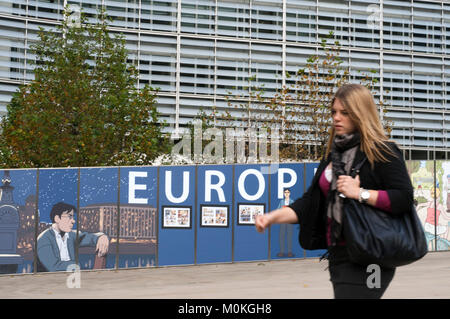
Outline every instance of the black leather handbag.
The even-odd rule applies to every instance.
[[[392,268],[409,264],[425,256],[428,250],[423,228],[418,217],[413,204],[409,212],[399,215],[393,215],[368,205],[363,204],[356,200],[346,198],[344,201],[344,209],[343,230],[346,242],[347,250],[351,261],[363,265],[376,264],[381,267]],[[365,160],[365,158],[354,170],[355,177]]]

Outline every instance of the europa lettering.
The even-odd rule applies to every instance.
[[[240,196],[247,201],[257,201],[262,197],[267,187],[263,172],[257,169],[250,168],[241,172],[237,177],[237,185]],[[181,175],[180,180],[177,173],[177,181],[174,182],[182,185],[182,190],[181,194],[174,195],[173,191],[174,173],[171,169],[164,172],[164,182],[163,189],[166,197],[171,203],[178,204],[185,202],[188,198],[191,191],[190,186],[190,179],[194,178],[192,171],[183,171]],[[205,202],[211,202],[213,191],[217,194],[219,201],[223,203],[232,199],[226,197],[232,195],[225,192],[224,187],[227,177],[222,171],[214,169],[205,171],[203,182],[205,186],[204,199]],[[142,196],[148,188],[144,182],[148,175],[146,171],[129,171],[128,176],[129,181],[128,186],[128,202],[131,204],[148,204],[148,198]],[[277,194],[278,198],[283,198],[283,189],[292,187],[297,183],[298,179],[297,173],[293,169],[287,168],[278,168],[277,172],[278,190]],[[250,176],[256,177],[257,184],[256,187],[256,192],[250,194],[247,190]],[[139,190],[139,197],[136,195]],[[256,181],[253,177],[252,182]]]

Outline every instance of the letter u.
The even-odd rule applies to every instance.
[[[172,191],[172,171],[166,171],[165,174],[165,193],[168,200],[173,203],[177,204],[185,202],[187,200],[189,193],[189,181],[190,175],[189,171],[184,171],[183,174],[183,187],[182,196],[178,197],[173,196]]]

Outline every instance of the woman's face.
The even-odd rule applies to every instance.
[[[333,104],[331,112],[332,116],[333,124],[335,131],[336,135],[344,135],[353,133],[355,131],[356,127],[350,118],[348,113],[344,107],[337,98],[336,98]]]

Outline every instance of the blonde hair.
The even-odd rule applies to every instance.
[[[339,88],[331,102],[331,108],[337,98],[348,113],[350,119],[353,123],[360,134],[361,139],[360,146],[361,150],[366,154],[367,158],[372,165],[376,161],[386,162],[388,161],[383,154],[383,150],[392,155],[394,155],[387,144],[389,140],[384,131],[375,102],[371,93],[365,86],[358,84],[345,84]],[[326,157],[330,153],[332,144],[335,136],[334,126],[330,128],[330,136],[326,150]]]

